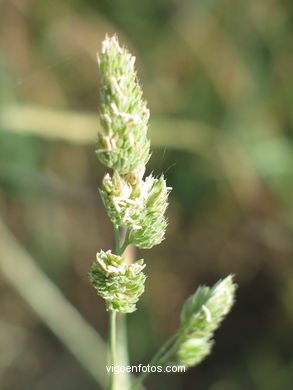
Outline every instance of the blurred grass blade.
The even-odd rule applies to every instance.
[[[107,349],[105,343],[96,331],[84,320],[80,314],[64,296],[58,288],[44,273],[38,266],[31,256],[19,243],[14,236],[5,226],[0,219],[0,235],[1,239],[0,252],[0,270],[7,281],[20,295],[39,317],[44,322],[81,364],[94,378],[99,383],[102,388],[106,387],[107,380],[105,367],[107,355]]]
[[[49,139],[63,140],[68,142],[80,144],[94,144],[97,135],[99,124],[98,115],[90,113],[77,113],[69,111],[52,109],[40,106],[26,104],[28,105],[10,105],[2,106],[0,112],[0,127],[9,132],[31,135],[35,135]],[[150,128],[150,135],[152,143],[158,147],[166,147],[193,152],[200,152],[209,144],[213,134],[212,130],[207,124],[187,119],[168,119],[164,117],[156,117],[151,121]]]

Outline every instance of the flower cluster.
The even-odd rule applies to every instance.
[[[89,275],[89,279],[92,285],[97,289],[97,293],[103,298],[105,299],[107,309],[124,313],[130,313],[136,310],[136,303],[141,295],[144,291],[144,285],[146,277],[142,271],[144,268],[143,260],[139,260],[132,264],[127,264],[126,260],[123,257],[112,254],[109,249],[107,252],[101,251],[97,253],[96,260],[92,265]]]
[[[167,205],[168,195],[171,189],[170,187],[167,187],[166,182],[163,176],[159,178],[155,178],[149,175],[142,184],[141,195],[144,206],[138,220],[139,222],[136,229],[132,230],[129,238],[131,242],[140,248],[146,249],[158,244],[164,239],[167,223],[166,219],[164,215]]]
[[[135,59],[125,48],[121,48],[115,36],[110,38],[106,37],[99,59],[101,78],[101,120],[102,128],[98,136],[97,154],[101,162],[114,170],[113,175],[105,174],[100,192],[109,217],[114,225],[129,228],[129,242],[141,248],[149,248],[160,243],[164,239],[167,222],[164,215],[167,205],[168,195],[171,188],[167,187],[164,177],[156,178],[149,176],[144,179],[145,165],[149,158],[150,143],[147,137],[147,123],[149,116],[149,111],[142,97],[142,91],[138,82],[134,66]]]
[[[140,248],[150,248],[158,244],[164,239],[167,222],[164,215],[170,190],[167,186],[163,176],[156,178],[151,175],[144,179],[145,166],[150,156],[150,142],[147,136],[149,113],[146,103],[143,99],[141,90],[134,67],[135,59],[125,48],[120,47],[116,36],[104,40],[101,54],[98,59],[100,69],[101,85],[100,91],[101,101],[101,128],[98,135],[96,154],[102,163],[113,170],[112,174],[107,173],[104,177],[100,193],[108,215],[115,228],[122,227],[127,229],[127,244],[131,243]],[[101,251],[97,256],[97,261],[93,264],[89,277],[90,281],[97,290],[98,294],[104,298],[108,309],[128,313],[135,310],[135,304],[143,290],[145,276],[141,271],[143,266],[140,261],[129,266],[123,257],[114,255],[109,251],[105,253]]]
[[[101,53],[98,58],[101,82],[101,108],[100,112],[101,126],[98,136],[96,153],[100,161],[114,172],[104,175],[100,194],[104,205],[115,230],[117,254],[113,254],[110,250],[98,252],[89,273],[89,281],[106,303],[106,308],[112,312],[130,313],[136,310],[136,304],[144,291],[146,277],[143,271],[145,265],[142,259],[129,264],[122,255],[128,243],[144,249],[149,248],[160,243],[164,239],[167,223],[165,216],[170,190],[163,176],[157,178],[152,175],[144,177],[146,165],[150,157],[150,142],[147,136],[149,111],[143,97],[134,67],[135,59],[125,48],[121,48],[116,37],[105,37]],[[181,311],[181,323],[179,329],[160,350],[154,359],[158,362],[191,367],[201,362],[211,351],[214,333],[230,310],[234,302],[236,286],[231,275],[217,283],[212,287],[199,287],[194,294],[187,299]],[[115,313],[111,313],[111,340],[112,362],[115,355]],[[125,239],[123,245],[120,244],[119,227],[125,228]]]
[[[175,342],[172,356],[176,364],[180,364],[189,367],[194,366],[201,362],[210,352],[213,343],[212,339],[215,331],[230,310],[234,302],[235,292],[236,286],[233,282],[233,277],[230,275],[224,279],[217,282],[212,288],[206,287],[199,287],[195,293],[186,300],[181,313],[181,319],[180,334],[177,342]]]
[[[98,58],[101,77],[101,116],[100,114],[102,129],[98,136],[97,148],[96,152],[101,162],[121,174],[126,174],[134,170],[141,164],[146,164],[149,159],[150,142],[147,137],[147,125],[149,117],[149,111],[144,100],[142,98],[142,91],[137,79],[136,73],[134,68],[135,58],[124,48],[120,47],[116,36],[104,39],[101,55]]]
[[[167,200],[170,189],[167,185],[163,177],[155,178],[150,175],[145,180],[141,179],[136,180],[133,185],[129,182],[129,178],[120,176],[116,171],[111,178],[108,173],[104,178],[102,188],[100,192],[109,217],[114,225],[125,227],[129,228],[129,242],[141,248],[149,248],[160,243],[164,238],[167,222],[164,214],[167,207]]]

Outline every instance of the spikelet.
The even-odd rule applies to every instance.
[[[174,346],[170,360],[174,363],[190,367],[199,364],[211,351],[214,333],[231,309],[234,303],[236,286],[233,282],[233,277],[230,275],[224,279],[217,282],[212,288],[206,287],[199,287],[196,292],[187,299],[182,309],[181,316],[180,335]]]
[[[160,243],[164,238],[167,225],[166,219],[164,215],[168,204],[168,195],[171,187],[167,187],[164,177],[156,178],[150,175],[144,180],[137,177],[133,185],[129,182],[129,178],[124,178],[115,171],[112,177],[108,174],[104,177],[102,187],[100,191],[101,196],[109,217],[114,225],[130,228],[129,241],[140,248],[150,248]]]
[[[149,113],[146,103],[143,99],[141,88],[137,80],[136,72],[134,68],[135,58],[124,48],[120,47],[116,35],[110,38],[106,36],[106,38],[103,42],[102,51],[98,58],[101,80],[100,96],[101,98],[101,111],[100,116],[102,128],[98,136],[96,153],[101,162],[108,167],[116,171],[120,174],[126,174],[135,170],[141,165],[145,165],[149,159],[150,142],[147,137]]]
[[[96,254],[96,261],[93,262],[89,275],[89,281],[97,291],[98,294],[105,300],[107,309],[123,313],[130,313],[136,310],[136,303],[144,291],[144,285],[146,277],[142,271],[145,266],[142,259],[137,261],[132,264],[127,264],[126,260],[123,257],[112,254],[109,249],[107,252],[101,251]]]

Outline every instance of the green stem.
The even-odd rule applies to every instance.
[[[115,250],[116,254],[120,256],[121,254],[120,242],[120,238],[119,229],[117,225],[114,225],[115,244]]]
[[[164,354],[166,350],[176,339],[181,332],[180,328],[179,330],[172,335],[161,347],[153,357],[148,364],[148,365],[152,366],[157,365],[163,361],[167,355],[169,353],[165,354]],[[133,383],[130,389],[131,390],[136,390],[138,387],[146,378],[150,373],[151,372],[145,372],[140,375],[137,378]]]
[[[117,323],[117,337],[118,353],[119,353],[118,357],[120,364],[123,364],[126,368],[129,364],[128,348],[127,331],[127,315],[122,313],[120,313]],[[130,386],[130,376],[126,371],[125,373],[121,373],[119,376],[119,380],[120,390],[128,390]]]
[[[116,350],[116,311],[110,311],[110,347],[111,363],[113,366],[117,365]],[[114,371],[114,366],[111,372],[110,379],[109,390],[116,390],[115,387],[115,377],[116,375]]]
[[[116,254],[120,256],[123,255],[124,252],[129,244],[129,237],[130,233],[128,229],[123,243],[121,247],[120,237],[119,228],[117,225],[114,225],[115,244],[115,250]]]
[[[169,360],[176,352],[181,341],[182,336],[185,332],[188,327],[188,323],[183,326],[182,324],[180,327],[176,332],[169,340],[175,341],[175,339],[177,339],[169,350],[166,351],[160,359],[160,363],[163,363]]]
[[[126,315],[121,313],[119,316],[117,323],[118,347],[119,348],[118,353],[119,364],[126,366],[128,366],[129,361],[128,354],[127,332]],[[127,231],[125,237],[123,245],[121,247],[120,238],[119,227],[116,225],[114,225],[115,245],[115,251],[117,255],[122,256],[126,248],[129,244],[129,231]],[[129,388],[130,379],[128,374],[126,372],[121,374],[117,380],[121,390],[125,390]]]
[[[121,256],[124,253],[128,245],[130,244],[129,239],[129,234],[130,236],[129,230],[127,230],[124,242],[121,248],[120,247],[121,252]]]

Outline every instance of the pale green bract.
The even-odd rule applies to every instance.
[[[212,288],[206,287],[199,287],[193,295],[188,298],[183,307],[181,314],[181,322],[179,336],[172,349],[173,353],[171,359],[174,364],[180,364],[189,367],[197,365],[210,353],[212,346],[214,333],[222,321],[232,308],[235,298],[236,285],[233,281],[233,277],[230,275],[224,279],[217,282]]]
[[[92,265],[89,275],[89,282],[96,288],[98,295],[105,299],[107,309],[124,313],[130,313],[136,310],[136,303],[144,291],[144,285],[146,277],[142,271],[145,266],[142,259],[137,261],[132,264],[127,264],[126,259],[120,256],[112,254],[109,249],[107,252],[101,251],[96,254],[96,260]]]
[[[142,90],[137,80],[137,76],[134,68],[135,58],[124,48],[120,47],[117,37],[113,36],[104,40],[101,54],[99,55],[98,60],[100,69],[101,81],[100,95],[101,99],[101,112],[100,116],[102,128],[98,136],[96,153],[102,163],[116,171],[120,174],[126,174],[136,169],[141,165],[145,165],[149,159],[150,140],[147,137],[147,125],[149,117],[149,111],[142,97]]]

